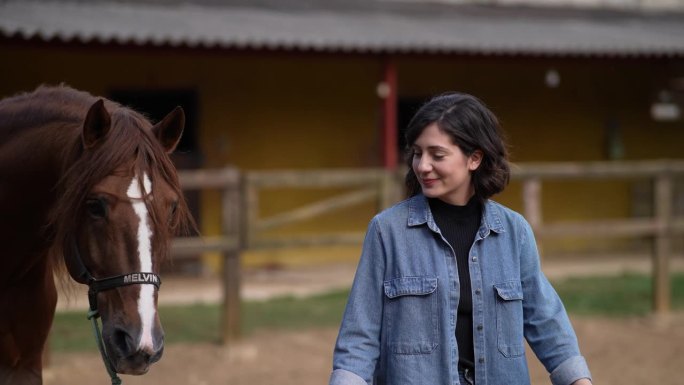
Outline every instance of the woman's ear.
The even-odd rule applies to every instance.
[[[467,162],[468,168],[471,171],[475,171],[480,165],[484,156],[483,152],[480,150],[475,150],[468,158]]]

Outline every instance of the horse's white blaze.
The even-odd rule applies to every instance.
[[[152,272],[151,240],[152,234],[148,220],[148,212],[144,200],[145,195],[151,193],[151,182],[147,174],[143,174],[143,186],[145,191],[140,191],[140,183],[137,174],[133,179],[127,191],[128,197],[132,199],[132,206],[139,219],[139,223],[137,232],[138,246],[138,252],[140,263],[140,272]],[[141,338],[139,344],[139,349],[154,349],[154,343],[152,335],[152,331],[156,310],[154,304],[154,286],[149,284],[141,284],[138,302],[138,311],[140,316],[142,327]]]

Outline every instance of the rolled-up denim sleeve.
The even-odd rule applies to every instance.
[[[583,378],[591,379],[587,364],[583,356],[573,356],[563,362],[551,372],[550,377],[553,385],[562,385],[571,384],[576,381]]]
[[[335,347],[333,359],[333,370],[330,380],[330,385],[357,385],[365,383],[371,384],[376,370],[380,353],[380,343],[382,323],[383,301],[383,281],[385,261],[385,256],[378,217],[374,217],[369,226],[364,242],[363,249],[345,311]]]
[[[577,380],[583,378],[592,378],[587,364],[580,352],[576,335],[560,298],[541,270],[539,255],[533,232],[529,224],[521,217],[521,222],[523,229],[520,243],[521,279],[523,290],[524,332],[527,341],[534,352],[551,376],[551,380],[554,385],[568,385]]]

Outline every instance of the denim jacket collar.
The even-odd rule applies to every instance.
[[[427,199],[422,193],[409,198],[408,213],[408,226],[411,227],[427,224],[430,229],[435,232],[439,232],[438,228],[431,213]],[[478,232],[480,238],[484,238],[488,236],[491,231],[498,233],[506,232],[496,207],[496,203],[490,200],[486,200],[484,204],[484,212],[482,218],[482,223]]]

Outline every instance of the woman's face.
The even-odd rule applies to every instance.
[[[449,135],[441,131],[435,122],[426,127],[413,144],[412,148],[413,152],[412,168],[421,186],[424,195],[431,198],[438,198],[445,202],[456,205],[465,205],[474,194],[474,188],[471,182],[471,174],[480,164],[482,157],[482,152],[477,150],[469,156],[465,155],[458,146],[453,143]]]

